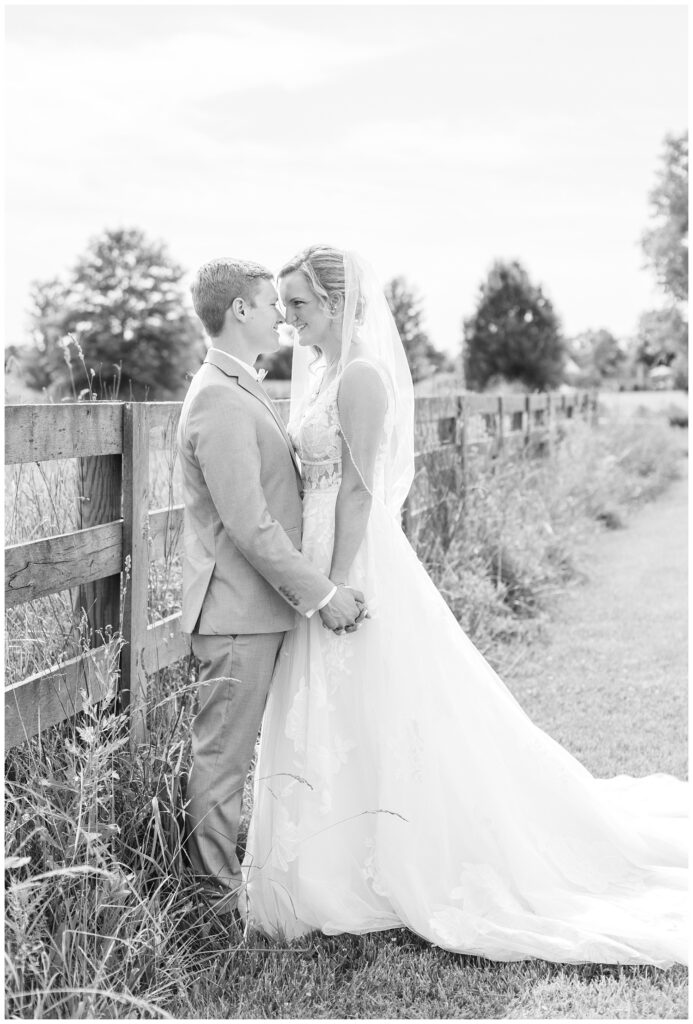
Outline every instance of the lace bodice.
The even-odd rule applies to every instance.
[[[338,377],[322,390],[316,389],[307,400],[297,428],[288,430],[300,461],[305,492],[338,490],[342,475],[342,444],[343,436],[340,423],[337,399],[340,378]],[[381,495],[384,489],[384,474],[383,469],[385,448],[391,427],[390,409],[393,403],[389,403],[382,437],[376,458],[373,493]]]
[[[330,490],[339,488],[342,472],[342,445],[337,402],[338,378],[321,391],[315,390],[306,403],[296,432],[290,431],[290,436],[300,461],[305,490]]]

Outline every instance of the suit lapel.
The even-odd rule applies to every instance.
[[[231,357],[218,350],[211,350],[206,353],[205,362],[211,363],[219,368],[228,376],[237,380],[238,384],[248,393],[258,400],[272,415],[288,447],[296,471],[300,478],[301,472],[293,445],[279,414],[268,395],[256,380],[238,363]]]

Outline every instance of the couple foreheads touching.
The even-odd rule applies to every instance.
[[[461,628],[401,530],[401,509],[414,477],[414,391],[406,354],[377,276],[365,261],[351,251],[320,245],[305,250],[284,266],[276,279],[260,264],[223,257],[201,267],[192,285],[193,303],[211,344],[184,400],[177,436],[184,492],[183,631],[189,633],[199,668],[186,813],[187,857],[205,900],[230,930],[255,928],[284,941],[313,931],[361,933],[405,926],[444,949],[502,960],[541,958],[561,962],[651,963],[666,967],[685,958],[684,907],[687,785],[669,776],[599,780],[532,723]],[[284,321],[295,335],[288,426],[268,396],[253,365],[259,355],[276,352]],[[244,791],[262,725],[253,783],[253,809],[244,851],[237,849]]]

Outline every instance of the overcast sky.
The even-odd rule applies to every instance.
[[[210,257],[236,254],[276,268],[312,241],[360,250],[384,279],[403,273],[423,297],[429,334],[438,348],[457,350],[461,317],[472,312],[478,287],[495,257],[519,258],[551,298],[568,334],[603,325],[620,335],[633,333],[641,311],[663,302],[643,264],[639,243],[664,136],[687,127],[687,8],[681,6],[485,6],[6,6],[6,344],[23,340],[29,282],[65,272],[93,235],[108,227],[136,226],[167,243],[173,257],[191,271]]]

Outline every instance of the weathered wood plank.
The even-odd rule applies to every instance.
[[[146,402],[149,418],[149,427],[151,431],[160,430],[166,428],[169,424],[172,418],[179,417],[182,406],[182,401],[161,401],[157,402]]]
[[[7,406],[5,412],[5,463],[9,464],[97,455],[116,455],[122,452],[122,402],[85,402],[56,405],[21,405]]]
[[[121,520],[122,460],[121,456],[89,456],[79,460],[77,470],[77,521],[80,528],[84,529]],[[86,578],[75,596],[74,611],[78,622],[85,612],[89,628],[94,636],[109,626],[115,631],[120,630],[120,573],[122,563],[119,563],[108,578]],[[121,550],[122,554],[122,532],[121,528]]]
[[[495,440],[497,433],[497,421],[498,417],[492,417],[487,414],[475,414],[469,413],[466,419],[464,444],[468,447],[477,444],[483,444],[490,440]],[[489,418],[494,421],[489,423]]]
[[[436,421],[456,416],[458,411],[458,396],[454,394],[431,396],[417,396],[415,402],[415,417],[417,422],[425,422]]]
[[[596,389],[590,392],[588,397],[589,403],[588,419],[590,424],[594,426],[598,424],[599,398]]]
[[[84,705],[81,690],[86,691],[93,701],[104,700],[110,689],[114,693],[117,670],[117,649],[115,645],[101,647],[30,677],[5,689],[5,743],[6,749],[19,745],[50,726],[58,724],[82,710]]]
[[[526,407],[526,400],[525,395],[521,394],[502,395],[503,409],[504,414],[511,414],[524,411]]]
[[[175,442],[178,423],[183,402],[148,402],[150,429],[149,447],[154,450],[167,449],[174,446]]]
[[[131,724],[131,740],[134,747],[146,737],[146,707],[147,681],[143,658],[147,635],[149,551],[148,536],[149,517],[148,510],[149,488],[149,422],[147,403],[127,403],[123,415],[123,558],[130,571],[124,591],[122,632],[126,644],[121,657],[121,691],[122,705],[130,708]]]
[[[469,416],[468,405],[461,397],[458,402],[458,440],[460,453],[461,473],[462,503],[466,506],[469,485],[470,471],[468,447],[469,431]]]
[[[161,508],[149,513],[149,531],[150,559],[167,559],[176,555],[182,547],[184,506],[180,504],[175,506]]]
[[[469,415],[488,413],[494,414],[498,412],[499,404],[499,395],[495,394],[475,394],[471,393],[464,396],[463,400],[468,406]]]
[[[14,545],[5,549],[5,604],[9,607],[119,573],[122,559],[122,521],[111,523],[23,544]]]
[[[146,643],[144,650],[144,667],[147,674],[151,674],[169,666],[177,661],[190,655],[190,636],[181,632],[180,628],[181,614],[177,613],[149,626],[147,630]]]
[[[561,412],[564,418],[572,419],[578,407],[578,396],[566,394],[562,396]]]

